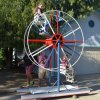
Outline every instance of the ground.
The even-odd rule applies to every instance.
[[[25,85],[26,81],[26,77],[24,73],[14,72],[16,71],[2,70],[4,71],[0,71],[0,100],[20,100],[20,94],[16,92],[17,89],[24,85]],[[86,86],[91,88],[92,90],[93,88],[92,93],[92,94],[85,95],[81,95],[76,99],[79,100],[99,100],[100,98],[100,74],[94,74],[90,75],[85,75],[77,76],[76,78],[78,82],[76,83],[80,86]],[[70,97],[62,97],[64,98],[60,97],[62,98],[57,98],[45,99],[48,100],[71,100],[74,98]]]

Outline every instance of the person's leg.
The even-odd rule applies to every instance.
[[[49,87],[50,86],[49,79],[48,81],[49,77],[49,71],[45,70],[45,73],[46,83]]]
[[[41,74],[43,73],[39,73],[38,82],[38,86],[42,85],[41,84],[41,80],[43,75]]]
[[[43,77],[43,69],[39,67],[38,80],[38,86],[40,86],[41,80]]]
[[[40,86],[41,79],[39,77],[38,80],[38,86]]]
[[[30,65],[28,70],[28,74],[30,81],[30,85],[33,85],[34,84],[33,80],[33,76],[32,75],[34,66],[32,65]]]
[[[33,67],[35,66],[31,65],[29,67],[29,72],[30,80],[32,80],[32,79]]]
[[[28,70],[28,65],[25,70],[26,70],[26,74],[27,80],[27,86],[31,85],[30,84],[30,80]]]

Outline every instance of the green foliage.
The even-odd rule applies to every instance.
[[[8,59],[10,63],[12,60],[11,55],[12,55],[11,49],[12,50],[14,49],[12,48],[23,49],[23,45],[24,33],[26,29],[29,24],[33,19],[34,13],[33,15],[33,11],[40,2],[44,4],[44,11],[53,10],[55,10],[57,5],[57,0],[0,0],[0,48],[4,48],[2,49],[0,49],[0,66],[3,65],[2,63],[5,58],[7,60],[5,61],[8,65]],[[78,18],[83,17],[90,14],[90,12],[92,12],[96,10],[100,10],[100,0],[58,0],[58,3],[62,11],[66,12],[73,16],[73,17]],[[33,46],[36,48],[37,48],[41,47],[42,43],[38,44],[36,44],[30,43],[32,50],[34,49]],[[8,53],[9,55],[7,58],[6,55],[3,55],[3,52]],[[34,30],[31,31],[33,32],[38,32],[38,29]],[[34,36],[32,36],[38,38],[38,35]],[[32,38],[31,36],[30,38]],[[6,50],[7,48],[7,52]],[[11,60],[9,60],[10,58]]]
[[[57,5],[57,2],[60,6],[61,10],[68,13],[73,16],[73,17],[78,18],[84,17],[88,15],[92,12],[96,10],[100,10],[100,0],[32,0],[30,1],[34,1],[34,6],[36,6],[41,2],[43,2],[45,10],[44,8],[44,11],[51,10],[55,10]]]
[[[1,48],[0,51],[0,60],[3,59],[3,53],[1,52],[3,52]]]
[[[66,0],[60,1],[62,0],[58,1],[60,2],[61,10],[62,10],[66,12],[67,12],[75,18],[80,18],[88,15],[92,12],[98,9],[100,9],[100,2],[99,4],[100,0]],[[95,2],[92,2],[93,1]]]
[[[0,69],[4,68],[3,67],[4,56],[3,55],[3,49],[1,47],[0,52]]]
[[[32,19],[33,17],[32,10],[32,6],[30,1],[28,0],[29,1],[25,0],[0,0],[0,20],[1,18],[0,23],[0,27],[1,25],[0,32],[0,38],[1,36],[0,46],[5,47],[23,47],[23,39],[25,30],[27,26]]]
[[[33,15],[32,11],[41,1],[44,5],[44,11],[51,10],[57,9],[56,8],[56,0],[0,0],[0,47],[8,47],[19,48],[23,47],[23,41],[24,33],[26,28],[30,22],[32,19],[33,21]],[[73,16],[73,17],[78,18],[83,17],[89,14],[91,14],[89,13],[96,10],[100,10],[100,0],[58,0],[58,2],[62,11],[67,12]],[[95,2],[92,2],[93,1]]]

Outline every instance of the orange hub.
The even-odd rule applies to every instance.
[[[51,45],[52,44],[54,48],[57,48],[58,44],[59,41],[60,43],[61,48],[64,44],[64,39],[62,35],[63,34],[55,34],[51,37],[53,38],[46,39],[45,44],[47,45]]]

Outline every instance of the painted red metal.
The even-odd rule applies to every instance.
[[[51,37],[53,38],[44,39],[46,40],[38,39],[29,39],[28,42],[32,42],[36,43],[34,42],[39,43],[45,43],[47,46],[52,44],[54,48],[57,48],[58,44],[57,46],[59,40],[60,42],[60,46],[63,47],[64,43],[77,43],[75,42],[80,43],[82,43],[82,41],[78,40],[65,40],[63,36],[61,35],[63,34],[55,34]]]
[[[59,28],[58,17],[58,9],[56,12],[56,21],[57,31],[56,29],[58,35],[59,33]]]

